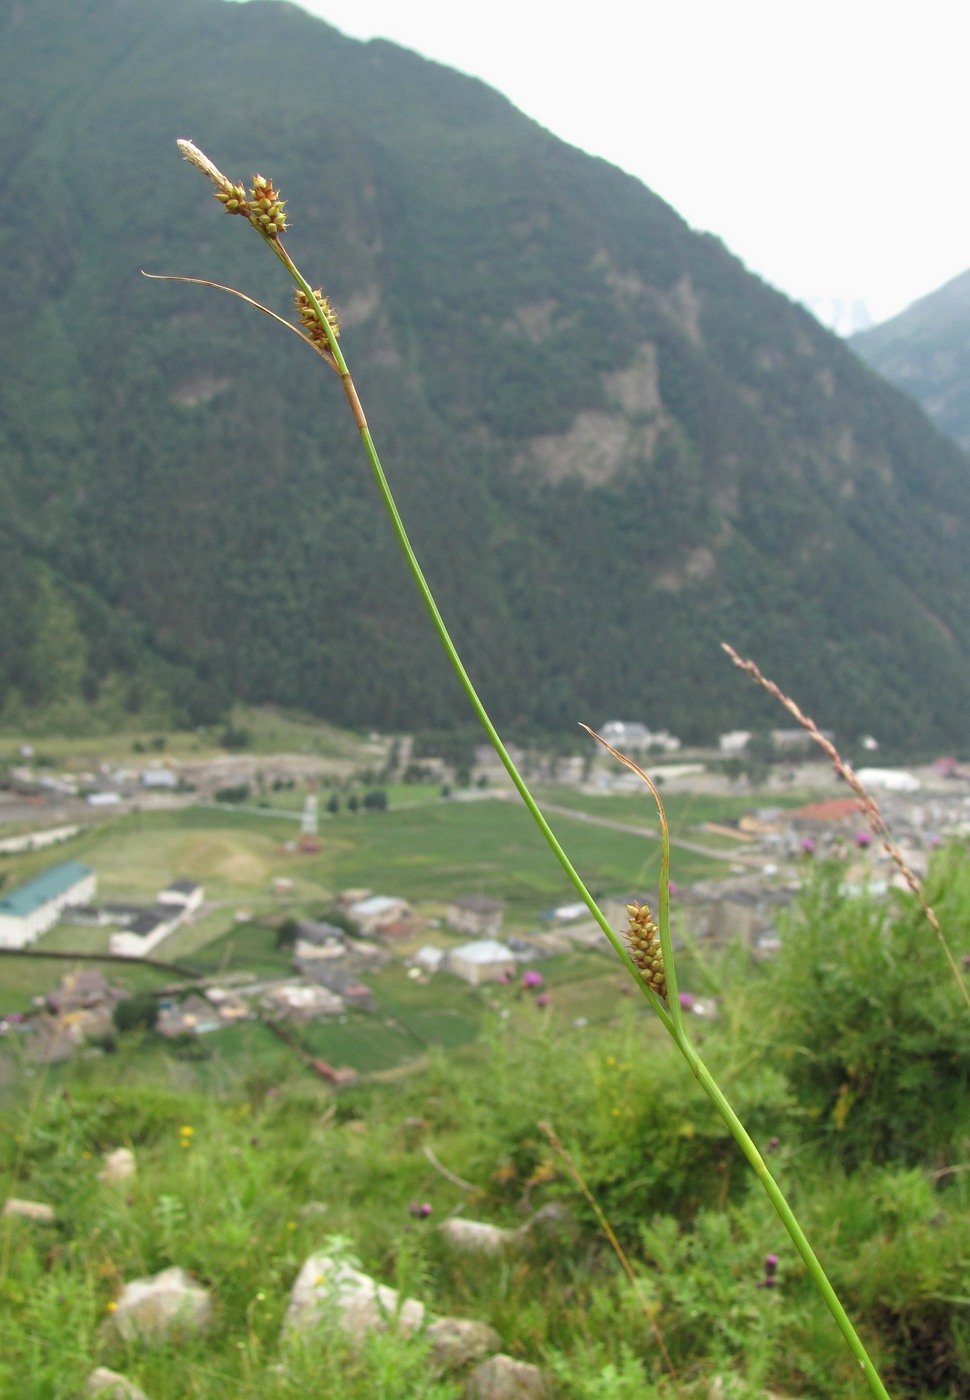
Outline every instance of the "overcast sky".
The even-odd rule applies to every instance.
[[[509,0],[460,5],[453,0],[297,0],[300,5],[355,38],[384,37],[483,80],[507,95],[515,105],[568,142],[606,158],[644,181],[695,227],[717,233],[747,266],[795,298],[829,297],[862,300],[880,321],[970,267],[970,7],[960,0],[879,0],[594,0],[582,6]]]

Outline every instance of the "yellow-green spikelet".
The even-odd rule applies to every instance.
[[[318,316],[309,299],[300,287],[296,289],[295,296],[296,308],[305,332],[311,340],[325,348],[329,343]],[[329,323],[335,338],[339,338],[340,332],[339,316],[324,293],[318,288],[314,290],[314,295]]]
[[[667,986],[658,929],[647,906],[635,903],[627,906],[630,921],[625,936],[631,958],[639,970],[644,981],[663,1001],[667,1001]]]

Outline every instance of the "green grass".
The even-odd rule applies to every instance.
[[[764,795],[726,795],[695,792],[668,793],[660,789],[672,837],[680,836],[716,848],[715,839],[702,831],[705,822],[731,822],[758,807],[794,808],[814,799],[812,794],[798,792]],[[592,794],[571,788],[544,788],[541,795],[563,806],[624,822],[634,822],[656,831],[658,821],[654,801],[645,786],[642,792],[617,794]]]
[[[40,736],[22,733],[8,726],[0,731],[0,760],[24,762],[19,753],[21,744],[28,744],[35,750],[34,764],[38,758],[49,759],[71,772],[94,768],[103,760],[133,766],[155,759],[195,760],[213,757],[225,751],[219,743],[226,726],[220,725],[201,730],[147,729],[134,724],[130,729],[92,734],[88,737],[52,734]],[[232,708],[231,727],[246,732],[250,738],[243,752],[268,755],[287,753],[339,760],[348,765],[381,766],[383,746],[351,732],[306,715],[264,707],[237,705]]]

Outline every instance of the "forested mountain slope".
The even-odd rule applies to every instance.
[[[874,369],[915,398],[940,429],[954,438],[966,451],[970,447],[970,277],[970,269],[888,321],[851,338],[852,348]]]
[[[140,268],[227,281],[289,315],[289,282],[252,232],[221,212],[204,180],[178,158],[175,137],[190,136],[233,178],[270,174],[289,200],[291,254],[342,310],[344,344],[377,441],[446,616],[497,719],[551,727],[624,714],[698,739],[771,712],[722,658],[721,638],[751,653],[829,727],[916,744],[956,743],[964,736],[970,675],[970,461],[911,405],[803,311],[752,277],[716,239],[698,235],[636,180],[557,141],[485,86],[383,42],[357,43],[286,3],[229,4],[214,0],[0,0],[0,146],[6,174],[1,236],[5,333],[0,344],[0,641],[0,704],[117,692],[137,711],[146,674],[195,722],[234,697],[303,706],[344,724],[425,727],[464,718],[464,704],[405,576],[335,377],[294,338],[220,293],[141,279]]]

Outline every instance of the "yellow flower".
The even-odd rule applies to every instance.
[[[295,1231],[297,1227],[295,1221],[289,1221],[286,1228],[290,1231]]]
[[[190,1137],[194,1134],[194,1130],[192,1126],[184,1125],[180,1128],[180,1132],[183,1136]]]
[[[610,1067],[615,1066],[616,1060],[614,1056],[611,1055],[607,1057],[606,1063]]]
[[[106,1310],[110,1313],[116,1312],[118,1304],[113,1300],[108,1302],[106,1306]]]

